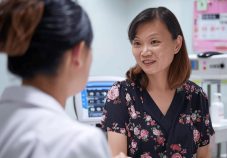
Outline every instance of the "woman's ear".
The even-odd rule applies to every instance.
[[[83,65],[84,61],[84,50],[86,46],[85,47],[85,42],[83,41],[73,47],[72,52],[72,62],[75,66],[80,67]]]
[[[177,54],[181,48],[183,39],[181,35],[178,35],[177,40],[176,38],[176,43],[174,51],[174,54]]]

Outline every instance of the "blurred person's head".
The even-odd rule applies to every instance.
[[[88,16],[81,6],[72,0],[3,0],[0,4],[0,51],[4,52],[8,54],[8,68],[10,72],[22,78],[23,81],[31,81],[37,78],[42,77],[53,79],[57,77],[61,78],[60,80],[68,81],[70,85],[64,85],[69,87],[67,95],[70,95],[83,89],[87,80],[92,59],[92,55],[90,51],[93,35],[91,24]]]

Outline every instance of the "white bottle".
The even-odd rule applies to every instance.
[[[212,123],[216,124],[220,124],[220,123],[224,118],[224,105],[221,99],[221,93],[214,93],[214,100],[211,104],[211,108],[210,110]]]

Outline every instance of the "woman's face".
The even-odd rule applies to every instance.
[[[171,63],[174,57],[174,56],[178,51],[176,50],[177,44],[177,40],[173,40],[170,33],[166,27],[162,22],[158,20],[153,21],[142,24],[139,25],[136,31],[136,35],[133,41],[132,42],[132,51],[137,63],[143,70],[147,75],[154,75],[160,73],[165,73],[167,74]]]

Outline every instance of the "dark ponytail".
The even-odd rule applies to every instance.
[[[62,61],[62,58],[66,50],[70,49],[81,41],[85,41],[87,47],[90,47],[93,37],[93,35],[90,21],[86,13],[75,1],[71,0],[6,0],[2,3],[0,3],[0,8],[3,8],[3,11],[0,11],[0,13],[8,12],[8,15],[0,16],[0,20],[4,19],[3,20],[3,25],[0,25],[0,36],[4,37],[0,39],[0,48],[4,48],[6,44],[6,39],[11,31],[8,28],[12,27],[15,19],[12,18],[13,13],[18,9],[17,6],[22,10],[28,14],[28,10],[33,9],[32,5],[30,5],[30,9],[26,9],[27,4],[33,1],[40,5],[37,9],[30,17],[34,18],[38,18],[38,15],[42,15],[37,25],[33,31],[32,36],[27,48],[22,51],[11,51],[13,55],[10,55],[9,51],[5,49],[1,49],[9,54],[8,57],[8,69],[13,73],[25,79],[31,78],[38,74],[54,75],[56,72],[58,67]],[[25,29],[25,25],[22,21],[18,21],[18,28],[25,31],[27,34],[28,29]],[[20,5],[15,5],[15,7],[9,7],[11,2],[15,3],[20,3]],[[35,23],[30,19],[30,22],[30,26]],[[19,44],[19,41],[15,41],[15,45]],[[43,4],[43,11],[41,10],[41,4]],[[24,19],[28,20],[27,16],[25,16]],[[13,42],[10,40],[11,44]],[[3,7],[7,6],[8,8]]]

